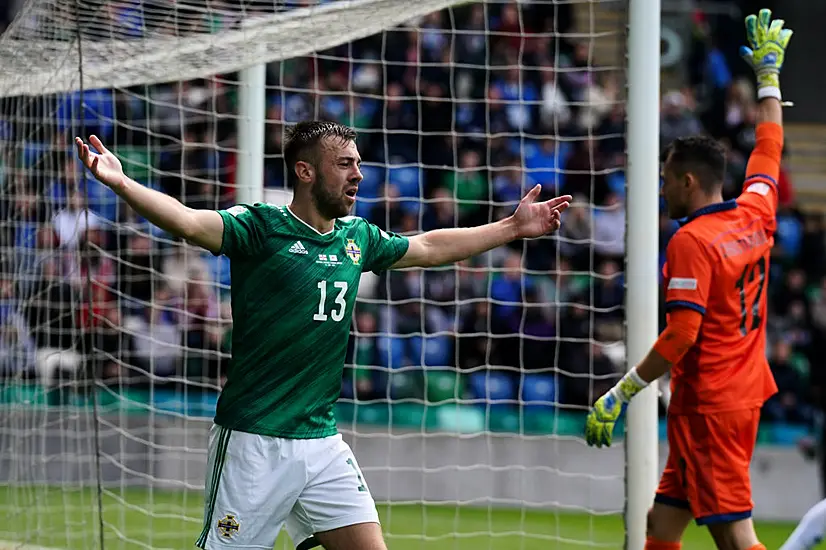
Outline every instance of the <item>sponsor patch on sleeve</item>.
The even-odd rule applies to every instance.
[[[672,290],[697,290],[697,279],[693,278],[683,278],[675,277],[670,279],[667,289]]]
[[[760,183],[755,183],[748,186],[746,190],[747,192],[756,193],[761,195],[766,196],[770,190],[770,186],[766,183],[758,182]]]

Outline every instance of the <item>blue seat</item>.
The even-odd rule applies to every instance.
[[[22,162],[24,167],[30,167],[39,161],[41,156],[52,151],[53,147],[49,143],[31,142],[27,142],[23,145],[22,156]],[[41,164],[41,167],[45,169],[62,171],[64,166],[47,167]]]
[[[104,142],[110,138],[113,132],[115,111],[113,91],[109,90],[93,89],[80,92],[72,92],[61,96],[58,100],[56,116],[59,131],[77,130],[81,122],[81,117],[86,134],[96,133]]]
[[[342,381],[340,394],[340,398],[345,399],[352,400],[355,396],[355,387],[356,381],[351,372],[345,371]]]
[[[377,338],[378,357],[379,365],[389,369],[398,369],[404,367],[407,359],[406,340],[397,336],[381,336]]]
[[[452,364],[451,358],[452,348],[450,339],[446,336],[437,336],[425,337],[415,336],[410,339],[410,357],[415,364],[430,367],[446,367]]]
[[[61,181],[57,180],[48,184],[45,190],[44,197],[46,204],[56,212],[57,211],[65,207],[67,198],[66,186]]]
[[[400,197],[409,197],[418,198],[422,196],[422,174],[420,168],[415,166],[392,166],[389,168],[388,181],[398,188]]]
[[[485,401],[484,405],[499,406],[512,406],[517,397],[516,387],[513,380],[508,374],[503,372],[490,370],[490,371],[473,372],[469,377],[469,387],[471,395],[476,399],[481,399]]]
[[[216,256],[210,253],[206,252],[201,255],[205,262],[209,266],[211,278],[216,284],[223,285],[228,287],[231,282],[231,277],[230,260],[225,256]]]
[[[110,221],[116,221],[118,216],[118,206],[119,202],[114,192],[103,184],[92,178],[87,178],[86,183],[88,186],[87,198],[89,207],[93,212]]]
[[[36,246],[37,238],[37,234],[39,227],[36,222],[31,222],[22,221],[14,223],[16,227],[15,236],[15,248],[33,248]]]
[[[521,393],[521,400],[526,408],[537,409],[543,409],[552,408],[557,402],[557,384],[554,376],[549,374],[526,374],[523,378]]]
[[[363,178],[359,185],[358,196],[368,198],[377,198],[384,183],[385,177],[385,172],[384,168],[374,165],[367,165],[363,164],[360,168]]]

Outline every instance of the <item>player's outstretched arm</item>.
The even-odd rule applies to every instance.
[[[756,143],[748,164],[744,186],[746,190],[755,183],[760,184],[751,190],[764,196],[770,196],[769,192],[773,190],[772,196],[776,197],[776,188],[779,172],[784,138],[782,124],[782,97],[779,77],[785,58],[785,52],[793,33],[793,30],[783,28],[784,21],[779,19],[771,20],[771,10],[763,9],[756,15],[749,15],[745,21],[747,40],[749,45],[741,47],[740,52],[742,57],[753,70],[756,78],[758,103],[756,126]],[[776,201],[770,201],[774,210]]]
[[[431,267],[453,263],[485,252],[521,238],[536,238],[555,231],[560,227],[560,215],[570,204],[573,197],[566,195],[540,202],[536,202],[542,186],[537,185],[522,199],[514,214],[502,220],[477,227],[440,229],[423,233],[410,238],[407,252],[391,269],[410,267]]]
[[[89,140],[99,153],[92,152],[79,136],[75,138],[79,158],[98,180],[110,188],[127,202],[137,213],[154,225],[172,234],[180,237],[213,253],[218,253],[221,249],[223,234],[223,220],[216,211],[192,209],[166,194],[147,188],[125,175],[120,162],[115,155],[108,151],[99,139],[93,135]]]

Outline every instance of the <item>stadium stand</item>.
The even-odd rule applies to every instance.
[[[384,46],[370,37],[337,51],[288,61],[288,70],[270,67],[265,178],[267,188],[284,187],[283,126],[310,116],[358,125],[365,177],[356,213],[393,232],[427,229],[483,223],[502,215],[486,198],[507,203],[521,196],[523,168],[548,194],[572,193],[579,203],[565,215],[561,240],[538,240],[521,260],[521,243],[468,263],[464,267],[503,266],[495,272],[436,270],[427,273],[423,287],[402,271],[385,275],[374,288],[375,297],[396,304],[387,308],[359,308],[341,394],[350,401],[421,396],[434,403],[461,394],[503,413],[491,416],[492,429],[514,429],[507,404],[519,399],[541,411],[550,407],[584,407],[616,379],[620,364],[598,343],[622,341],[624,241],[605,237],[625,232],[624,125],[622,75],[599,70],[601,61],[617,53],[608,42],[578,42],[575,29],[593,15],[560,2],[551,13],[542,12],[539,3],[491,5],[488,22],[477,5],[457,10],[456,28],[509,30],[518,19],[568,36],[554,52],[552,43],[511,36],[494,39],[490,66],[520,60],[523,70],[486,70],[484,57],[473,70],[452,72],[435,63],[416,77],[400,64],[387,64],[386,83],[369,65],[345,61],[374,59]],[[117,209],[105,189],[76,172],[66,130],[85,104],[85,131],[128,146],[117,149],[128,174],[195,207],[224,208],[234,203],[234,125],[230,117],[203,120],[165,100],[182,96],[193,106],[208,105],[219,114],[235,110],[235,92],[216,79],[151,86],[151,102],[135,101],[126,93],[94,90],[68,96],[56,105],[57,119],[24,148],[6,152],[2,159],[0,323],[4,326],[0,370],[7,383],[25,381],[33,394],[65,372],[95,372],[103,381],[165,408],[164,391],[145,392],[150,371],[155,389],[175,390],[176,379],[219,382],[230,350],[227,261],[184,246],[167,246],[159,233],[122,205]],[[794,442],[812,425],[815,406],[811,386],[824,386],[821,363],[826,342],[826,225],[820,208],[800,210],[796,186],[785,172],[772,282],[769,355],[781,392],[766,405],[763,441]],[[729,194],[738,189],[753,141],[753,91],[730,64],[732,53],[713,48],[702,14],[694,15],[699,33],[692,86],[663,93],[662,142],[689,133],[708,132],[726,143],[730,152]],[[436,62],[445,58],[450,44],[438,30],[451,22],[437,12],[421,23],[431,30],[417,50],[410,33],[401,28],[387,33],[387,58],[415,53]],[[794,178],[822,181],[821,129],[797,129],[789,137]],[[556,134],[569,140],[535,140],[518,159],[519,145],[504,139],[485,141],[478,134],[521,130],[528,134]],[[209,414],[217,393],[189,389],[186,414]],[[473,34],[462,34],[455,45],[470,65],[482,52]],[[37,164],[53,167],[62,179],[27,181],[25,168]],[[598,25],[615,26],[623,13],[597,6]],[[455,86],[464,86],[472,102],[439,102]],[[567,372],[549,373],[536,358],[557,357]],[[676,226],[663,216],[660,226],[662,252]],[[523,100],[492,109],[486,121],[483,100]],[[385,422],[377,410],[361,407],[359,420]],[[94,340],[97,354],[90,356],[77,352],[77,342]],[[570,72],[542,71],[556,55]],[[532,303],[568,303],[557,311],[529,307]],[[121,251],[118,261],[90,246],[84,234],[104,251]],[[405,338],[424,320],[426,335]],[[579,430],[578,416],[570,416],[571,434]],[[431,168],[452,165],[458,159],[460,171]],[[6,138],[14,136],[15,127],[2,126]],[[536,431],[548,430],[538,413]],[[590,108],[578,106],[577,100],[588,96]],[[522,267],[538,274],[519,278]],[[329,93],[353,90],[351,97]],[[428,372],[430,365],[452,367]],[[382,197],[409,198],[390,203]],[[415,132],[433,134],[422,141]]]

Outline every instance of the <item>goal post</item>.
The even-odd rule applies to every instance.
[[[285,127],[303,118],[329,118],[356,127],[364,175],[354,212],[387,229],[405,233],[495,221],[510,211],[533,182],[542,184],[544,197],[574,190],[575,200],[558,235],[505,247],[455,266],[363,276],[336,416],[377,502],[389,549],[642,548],[658,465],[656,388],[646,389],[632,405],[611,449],[590,449],[583,443],[583,420],[590,403],[648,351],[657,331],[657,241],[659,2],[630,0],[627,67],[625,63],[625,0],[464,1],[460,0],[258,0],[243,3],[194,0],[28,0],[0,42],[0,188],[11,205],[0,239],[2,301],[0,328],[13,319],[19,331],[11,374],[0,367],[0,548],[19,542],[35,548],[188,548],[201,529],[207,432],[231,353],[228,261],[205,254],[147,224],[75,164],[69,138],[78,132],[99,133],[132,178],[198,208],[225,208],[239,202],[289,202],[282,152]],[[617,129],[628,110],[627,150]],[[291,548],[282,535],[275,548]]]
[[[627,368],[632,368],[645,357],[658,336],[659,308],[659,139],[661,0],[629,0],[627,137],[628,155],[628,211],[626,261],[626,280]],[[659,472],[658,449],[658,383],[654,383],[637,395],[627,408],[626,475],[626,493],[625,524],[628,550],[643,550],[646,538],[646,515],[653,501]]]

